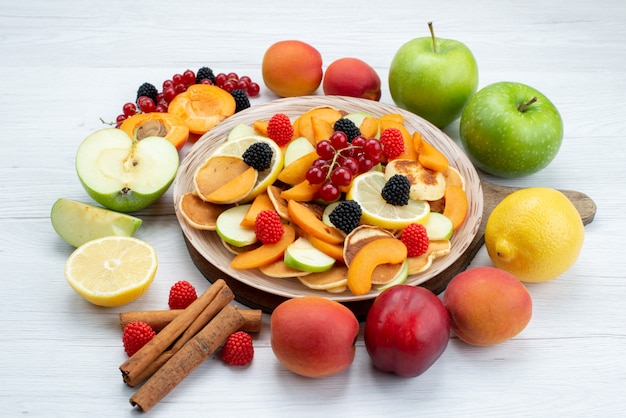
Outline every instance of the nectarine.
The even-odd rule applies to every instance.
[[[323,90],[326,95],[340,95],[368,99],[378,101],[381,96],[381,81],[379,76],[375,70],[367,63],[357,58],[340,58],[329,65],[325,72],[323,82]]]
[[[443,297],[443,302],[450,315],[452,329],[461,340],[473,345],[486,346],[501,343],[519,334],[529,324],[532,314],[532,302],[530,294],[524,285],[513,275],[503,270],[493,267],[477,267],[465,271],[454,277],[448,285]]]
[[[304,42],[296,40],[285,40],[273,44],[265,52],[262,63],[262,76],[265,84],[270,91],[282,97],[289,97],[313,94],[321,83],[323,74],[321,53],[312,46]]]
[[[355,315],[346,307],[338,302],[318,296],[305,296],[287,300],[276,307],[271,316],[271,343],[272,349],[278,360],[287,368],[295,373],[306,377],[319,378],[330,376],[344,371],[352,364],[355,354],[355,343],[359,330],[359,323]]]

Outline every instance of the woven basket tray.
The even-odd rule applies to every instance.
[[[251,124],[256,120],[268,120],[274,114],[279,112],[287,114],[292,120],[314,107],[329,106],[345,112],[365,112],[378,116],[389,113],[397,113],[404,116],[406,126],[410,132],[419,131],[425,139],[444,153],[451,163],[464,177],[469,206],[467,217],[463,225],[453,236],[451,242],[451,252],[446,256],[436,259],[430,269],[423,273],[410,276],[406,283],[413,285],[424,285],[450,267],[469,247],[477,233],[483,213],[483,197],[480,179],[472,164],[457,144],[436,127],[418,116],[394,106],[363,99],[327,96],[308,96],[304,97],[281,99],[253,106],[229,118],[200,138],[183,160],[173,187],[175,210],[190,252],[198,268],[211,282],[220,277],[233,284],[246,294],[242,301],[247,304],[263,308],[267,311],[273,310],[274,304],[284,299],[307,295],[319,295],[347,304],[364,301],[365,305],[379,294],[375,291],[359,297],[347,292],[335,294],[309,289],[295,279],[280,279],[267,277],[256,269],[244,271],[231,269],[229,265],[233,255],[225,249],[216,233],[211,231],[201,231],[190,227],[182,217],[178,208],[178,203],[180,196],[193,190],[193,175],[198,165],[205,161],[225,138],[232,128],[240,123]]]

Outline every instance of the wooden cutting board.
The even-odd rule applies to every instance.
[[[437,294],[441,293],[453,277],[466,269],[484,243],[484,233],[487,220],[495,206],[507,196],[520,188],[503,186],[481,180],[484,201],[482,221],[476,236],[467,249],[453,264],[444,271],[421,285]],[[271,313],[277,305],[283,302],[286,298],[265,292],[247,285],[231,277],[225,276],[223,272],[204,259],[190,243],[187,239],[185,239],[188,250],[194,263],[199,270],[209,281],[213,282],[219,278],[223,278],[236,295],[236,300],[243,304],[255,309],[261,309],[265,312]],[[596,205],[591,198],[580,192],[568,190],[561,190],[570,200],[578,210],[584,225],[588,224],[593,221],[596,211]],[[362,301],[349,302],[343,303],[351,309],[360,320],[364,320],[373,299]]]

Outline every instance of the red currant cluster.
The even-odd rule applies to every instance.
[[[322,184],[319,193],[321,199],[328,202],[336,201],[341,194],[341,188],[350,185],[354,177],[359,174],[368,171],[381,161],[383,150],[379,140],[372,138],[368,139],[362,136],[357,136],[350,143],[347,135],[341,131],[335,131],[328,140],[323,140],[317,143],[316,150],[319,157],[307,171],[306,176],[307,181],[312,184]]]
[[[131,102],[125,103],[122,108],[122,113],[117,116],[116,123],[118,127],[123,121],[137,113],[166,112],[170,102],[179,94],[185,92],[190,85],[197,84],[206,84],[215,85],[231,93],[238,88],[244,90],[249,97],[256,97],[260,92],[260,85],[252,80],[249,76],[240,76],[236,73],[220,73],[214,76],[208,67],[203,67],[198,72],[199,79],[193,70],[188,69],[181,74],[179,73],[173,75],[171,79],[163,80],[162,89],[160,92],[153,86],[148,83],[144,83],[139,89],[137,98],[135,103]],[[201,77],[207,71],[211,73],[209,77]]]

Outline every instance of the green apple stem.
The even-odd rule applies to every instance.
[[[437,49],[435,39],[434,31],[432,21],[430,21],[429,23],[428,21],[429,32],[430,30],[432,41],[433,46],[433,50],[436,54],[437,53]]]
[[[518,110],[523,113],[525,112],[528,107],[537,101],[537,96],[535,96],[528,101],[518,106]]]

